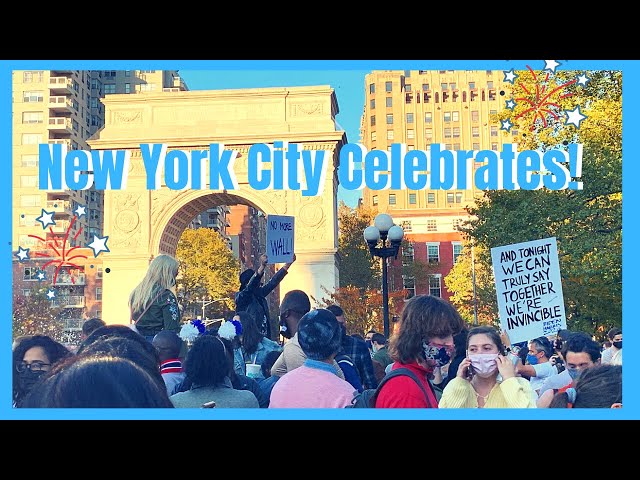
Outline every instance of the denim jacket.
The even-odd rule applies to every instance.
[[[242,375],[246,375],[246,370],[245,363],[251,363],[262,364],[267,354],[271,351],[282,351],[282,347],[276,342],[265,337],[264,336],[258,345],[256,352],[250,355],[245,352],[243,347],[234,349],[234,369],[237,374]],[[261,371],[256,380],[264,378]]]

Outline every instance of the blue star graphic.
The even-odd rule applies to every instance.
[[[507,71],[503,71],[504,77],[504,81],[509,83],[513,85],[515,81],[515,80],[519,75],[515,73],[513,67],[511,70]]]
[[[46,271],[44,270],[38,270],[36,274],[36,276],[39,282],[46,280]]]
[[[506,108],[511,110],[515,110],[514,109],[516,105],[516,103],[513,99],[513,98],[506,101]]]
[[[19,249],[17,253],[15,253],[21,263],[24,261],[29,259],[29,248],[25,249],[19,246]]]
[[[565,125],[572,124],[578,128],[579,128],[582,121],[588,117],[583,115],[578,104],[573,111],[569,110],[564,111],[568,119],[565,121]]]
[[[91,243],[86,246],[94,250],[94,257],[96,257],[103,251],[110,252],[109,248],[105,245],[109,237],[107,236],[103,237],[99,237],[94,234],[94,239]]]
[[[509,119],[508,119],[501,122],[501,130],[505,130],[505,131],[509,132],[513,125],[510,121]]]
[[[56,224],[54,220],[53,221],[54,213],[56,212],[47,212],[46,210],[42,209],[42,211],[41,216],[37,217],[36,220],[37,221],[41,223],[43,227],[45,230],[47,226]]]
[[[556,68],[561,65],[561,63],[556,61],[557,60],[545,60],[545,66],[544,71],[548,71],[552,73],[555,73]]]
[[[53,300],[55,297],[55,291],[51,289],[48,289],[46,296],[47,296],[49,300]]]
[[[79,203],[74,211],[78,218],[81,218],[83,214],[84,215],[86,216],[86,205],[81,205]]]
[[[588,77],[587,77],[585,73],[583,73],[577,77],[577,84],[583,86],[583,87],[587,85],[587,84],[591,79]]]

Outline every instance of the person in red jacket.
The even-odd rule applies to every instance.
[[[375,408],[437,408],[437,401],[430,382],[435,367],[447,364],[454,350],[453,336],[463,329],[464,322],[453,306],[441,298],[428,295],[417,295],[410,299],[404,307],[398,331],[390,340],[389,353],[395,361],[391,370],[403,367],[409,369],[416,374],[427,392],[427,397],[412,378],[403,375],[392,378],[381,389],[376,400]]]

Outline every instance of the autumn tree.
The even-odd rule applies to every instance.
[[[469,212],[474,218],[467,232],[476,242],[488,250],[493,247],[548,237],[556,237],[557,241],[568,328],[597,334],[610,327],[621,325],[622,311],[621,292],[622,228],[621,71],[584,72],[589,80],[584,86],[575,81],[582,72],[557,71],[552,85],[544,85],[545,72],[520,71],[516,84],[520,90],[514,96],[522,95],[530,100],[519,100],[514,110],[503,109],[494,120],[511,120],[523,134],[517,150],[531,149],[542,150],[563,148],[570,143],[583,143],[582,190],[513,190],[489,191]],[[553,98],[555,104],[547,107],[544,123],[530,104],[540,85],[551,90],[554,86],[565,85],[561,90],[562,95]],[[578,106],[585,117],[578,128],[567,121],[566,111],[574,111]],[[479,259],[490,267],[488,254]]]
[[[363,206],[352,208],[341,201],[338,210],[338,225],[339,229],[338,252],[340,259],[340,283],[342,287],[352,286],[364,290],[374,288],[380,285],[380,269],[378,260],[371,256],[363,236],[365,228],[372,225],[375,211]]]
[[[178,243],[176,257],[179,262],[179,284],[190,297],[208,296],[212,299],[225,299],[217,305],[223,304],[229,309],[234,309],[234,295],[239,287],[239,276],[240,266],[239,262],[233,255],[222,236],[216,231],[207,228],[185,229]]]
[[[320,308],[326,308],[327,305],[337,304],[344,310],[346,321],[347,333],[351,334],[356,333],[363,335],[369,330],[374,329],[379,332],[383,332],[383,324],[382,293],[377,289],[368,289],[363,292],[359,288],[351,286],[337,288],[334,292],[330,292],[325,289],[326,296],[319,300],[314,299]],[[403,302],[407,291],[402,290],[389,293],[389,303],[390,321],[393,314]]]
[[[48,299],[46,295],[48,288],[44,287],[37,289],[33,289],[29,296],[19,295],[14,296],[13,300],[12,331],[14,338],[24,335],[30,335],[39,334],[46,335],[59,342],[63,342],[63,330],[64,326],[61,318],[62,308],[58,307],[54,302]]]

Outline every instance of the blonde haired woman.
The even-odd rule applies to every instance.
[[[132,321],[136,322],[137,331],[150,341],[159,331],[168,330],[178,333],[180,324],[180,312],[175,293],[176,277],[178,273],[178,261],[171,256],[162,254],[155,257],[149,266],[146,275],[140,283],[132,292],[129,299],[129,304]]]

